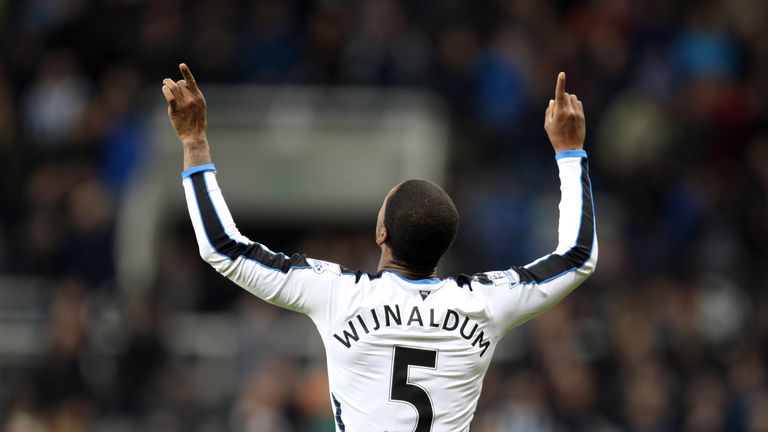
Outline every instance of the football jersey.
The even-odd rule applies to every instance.
[[[413,280],[387,270],[374,275],[346,269],[341,265],[296,254],[290,256],[275,252],[243,236],[236,227],[216,180],[215,167],[211,164],[190,168],[181,173],[187,204],[202,258],[220,273],[267,302],[309,316],[317,327],[325,347],[329,380],[330,400],[338,431],[384,431],[389,432],[468,431],[481,391],[483,379],[499,340],[511,329],[540,314],[558,302],[587,278],[594,270],[597,258],[597,242],[587,158],[585,151],[565,151],[557,154],[561,187],[558,245],[554,252],[524,266],[455,277]]]

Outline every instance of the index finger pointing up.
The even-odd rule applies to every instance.
[[[555,96],[555,100],[557,104],[562,104],[566,103],[565,98],[566,75],[563,71],[558,74],[557,80]]]
[[[179,65],[179,69],[184,78],[187,83],[188,89],[193,93],[197,91],[197,87],[196,82],[189,68],[184,62]]]

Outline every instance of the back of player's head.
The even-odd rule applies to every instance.
[[[458,213],[453,201],[443,189],[428,180],[417,179],[404,181],[390,194],[387,200],[384,213],[384,223],[388,238],[387,242],[392,252],[393,258],[403,263],[421,267],[434,267],[453,242],[458,229]]]

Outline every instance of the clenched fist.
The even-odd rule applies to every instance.
[[[565,86],[566,76],[564,72],[560,72],[557,79],[555,99],[550,101],[545,113],[544,127],[556,153],[565,150],[579,150],[583,149],[586,131],[583,105],[574,94],[565,93]]]
[[[206,140],[206,102],[190,70],[186,64],[179,64],[179,69],[184,79],[177,81],[167,78],[163,80],[162,90],[168,105],[168,114],[176,134],[182,143],[186,144]]]

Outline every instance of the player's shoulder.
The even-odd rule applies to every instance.
[[[513,286],[519,283],[520,279],[518,273],[511,269],[507,270],[502,270],[482,272],[473,274],[462,274],[456,277],[456,282],[459,287],[465,288],[472,290],[479,288],[497,286]]]
[[[353,284],[357,284],[370,281],[379,277],[381,275],[372,275],[363,271],[350,269],[340,264],[329,261],[313,258],[306,258],[306,266],[300,268],[315,275],[335,278]]]
[[[337,263],[315,258],[305,258],[306,265],[299,267],[295,267],[299,270],[306,276],[317,278],[317,277],[330,279],[356,282],[361,278],[361,272],[349,269]]]
[[[342,266],[336,263],[328,261],[312,258],[306,258],[307,266],[307,270],[312,270],[316,274],[321,275],[325,274],[326,275],[342,276]]]

